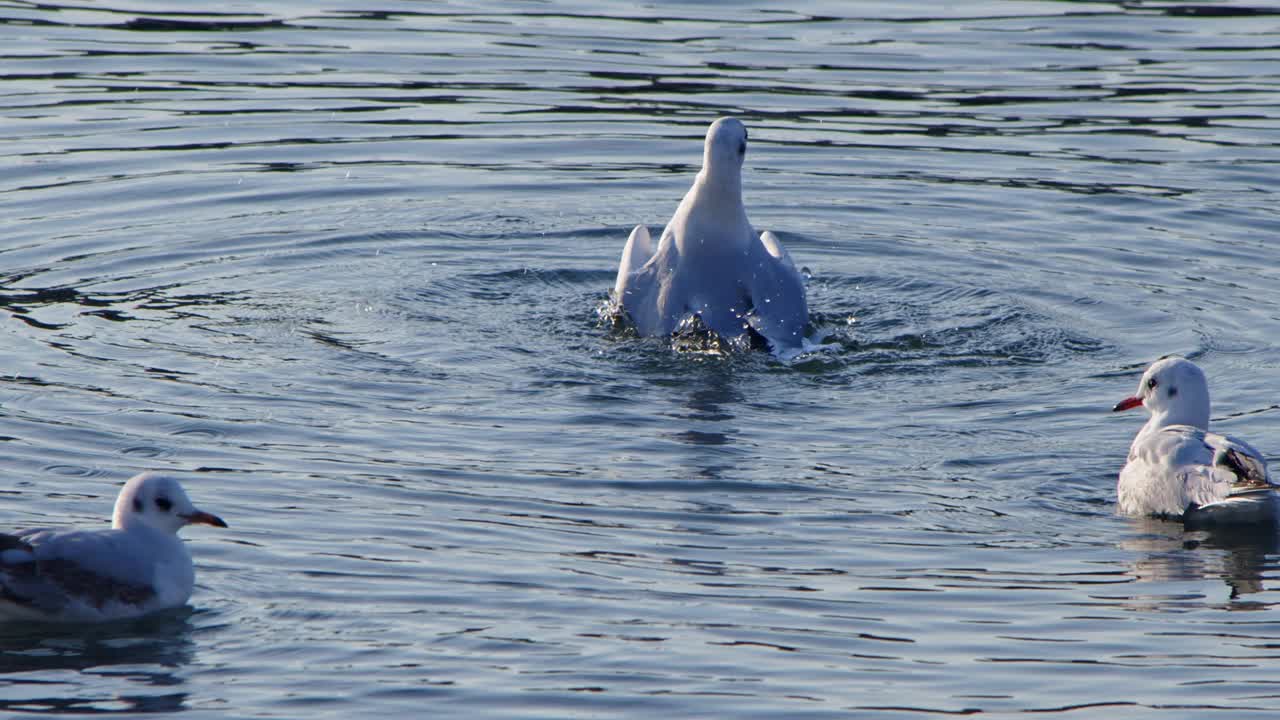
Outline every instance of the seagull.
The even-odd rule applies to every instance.
[[[1144,406],[1152,415],[1134,439],[1117,485],[1119,511],[1124,514],[1181,518],[1188,523],[1215,524],[1275,520],[1276,486],[1271,483],[1264,458],[1254,447],[1240,440],[1208,431],[1210,402],[1206,377],[1198,366],[1182,357],[1166,357],[1152,364],[1142,375],[1137,394],[1114,405],[1113,412]]]
[[[227,527],[221,518],[195,508],[177,480],[152,473],[142,473],[127,481],[116,500],[111,530],[86,530],[38,528],[0,536],[0,621],[90,622],[133,618],[185,604],[193,590],[194,572],[191,557],[176,532],[190,523]]]
[[[712,122],[706,135],[702,168],[654,247],[647,227],[638,224],[631,233],[622,253],[613,293],[615,303],[623,309],[641,336],[668,336],[692,315],[722,338],[732,339],[755,334],[763,337],[775,352],[802,348],[808,316],[804,279],[776,235],[767,231],[757,236],[747,217],[742,198],[741,172],[749,133],[736,118],[724,117]]]

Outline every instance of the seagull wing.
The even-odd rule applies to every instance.
[[[622,254],[614,287],[615,298],[620,302],[625,295],[630,284],[634,273],[645,265],[653,257],[654,249],[649,232],[644,225],[637,225],[630,234]]]
[[[801,347],[808,320],[808,312],[804,278],[775,234],[766,230],[759,238],[760,242],[751,246],[749,261],[750,271],[744,283],[751,306],[747,319],[751,328],[768,340],[775,350],[781,347]]]
[[[1236,476],[1233,492],[1245,491],[1250,489],[1274,487],[1270,481],[1265,459],[1260,452],[1244,441],[1216,433],[1207,432],[1204,440],[1214,453],[1214,465],[1228,470]]]
[[[1243,441],[1214,433],[1205,432],[1204,442],[1212,456],[1210,471],[1218,481],[1214,498],[1189,507],[1184,519],[1189,527],[1200,527],[1249,524],[1274,525],[1280,515],[1280,498],[1276,493],[1277,487],[1271,483],[1264,459],[1258,451]],[[1220,496],[1224,485],[1226,489],[1225,496]]]
[[[1186,425],[1173,425],[1139,437],[1131,448],[1128,461],[1121,472],[1117,489],[1121,510],[1127,513],[1175,517],[1182,516],[1189,508],[1221,501],[1229,495],[1234,477],[1231,473],[1213,466],[1213,449],[1205,442],[1205,431]]]
[[[138,546],[122,533],[115,531],[94,532],[39,529],[12,535],[0,535],[0,602],[35,615],[56,615],[74,601],[100,609],[108,602],[142,605],[156,596],[152,581],[154,569],[140,559]]]
[[[631,233],[623,252],[614,289],[614,300],[626,313],[640,334],[646,336],[661,336],[670,334],[688,310],[679,289],[680,281],[675,272],[679,259],[679,252],[670,235],[670,229],[665,231],[656,249],[646,228],[639,224]]]
[[[1128,463],[1121,474],[1120,490],[1122,510],[1136,509],[1155,515],[1179,516],[1192,511],[1199,512],[1221,507],[1262,500],[1269,504],[1275,486],[1271,485],[1264,460],[1256,450],[1244,442],[1186,425],[1175,425],[1162,428],[1133,446]]]

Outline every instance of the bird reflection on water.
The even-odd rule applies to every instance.
[[[1202,529],[1187,529],[1182,523],[1151,518],[1132,520],[1137,533],[1119,544],[1122,549],[1137,552],[1140,556],[1132,563],[1132,573],[1139,582],[1173,582],[1220,578],[1230,589],[1230,602],[1225,608],[1232,610],[1255,610],[1268,606],[1244,601],[1243,596],[1260,593],[1266,590],[1264,580],[1267,574],[1280,568],[1280,530],[1271,526],[1230,526]]]
[[[186,607],[137,620],[86,625],[44,624],[6,625],[0,629],[0,674],[6,679],[0,694],[0,709],[7,712],[64,713],[165,713],[186,710],[189,693],[183,690],[186,682],[180,670],[192,661],[195,652],[193,612]],[[125,679],[132,692],[119,692]]]

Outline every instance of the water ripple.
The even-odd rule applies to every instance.
[[[1173,351],[1194,356],[1214,377],[1216,421],[1267,446],[1280,427],[1271,391],[1277,380],[1274,233],[1275,11],[1232,3],[817,4],[802,10],[752,7],[390,3],[374,11],[327,0],[206,10],[168,2],[139,7],[11,2],[2,7],[0,216],[9,222],[0,255],[0,437],[11,482],[0,500],[20,524],[104,524],[120,481],[143,467],[183,472],[192,494],[232,523],[227,534],[188,533],[200,574],[191,615],[85,635],[16,628],[0,639],[5,709],[28,714],[78,712],[420,716],[423,703],[455,714],[529,718],[580,714],[777,717],[1139,712],[1164,716],[1272,711],[1276,537],[1202,532],[1113,516],[1114,477],[1136,425],[1106,412],[1151,358]],[[733,112],[752,129],[744,186],[753,224],[778,232],[809,275],[814,328],[829,346],[788,364],[758,352],[696,353],[614,331],[598,317],[630,226],[663,224],[695,174],[707,120]]]

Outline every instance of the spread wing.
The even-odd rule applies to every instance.
[[[680,250],[670,235],[670,224],[655,248],[645,226],[637,226],[632,232],[623,251],[614,288],[614,301],[624,309],[641,336],[669,335],[686,316],[696,313],[704,324],[722,336],[735,337],[743,334],[748,327],[765,338],[774,349],[801,347],[808,319],[804,279],[774,233],[766,232],[749,245],[744,264],[735,256],[713,272],[693,273],[680,269]]]
[[[615,299],[620,303],[626,295],[634,273],[645,265],[653,256],[654,250],[650,235],[645,225],[637,225],[631,233],[623,250],[615,283],[614,290]]]
[[[679,286],[681,281],[675,270],[679,260],[678,250],[665,231],[656,249],[645,226],[639,224],[632,232],[623,251],[614,288],[614,301],[625,311],[639,333],[644,336],[668,336],[687,312],[688,308]]]
[[[767,339],[774,349],[801,347],[808,320],[807,302],[804,279],[778,238],[772,232],[766,231],[760,235],[760,242],[752,248],[750,260],[750,273],[744,282],[750,304],[747,320],[752,329]]]

